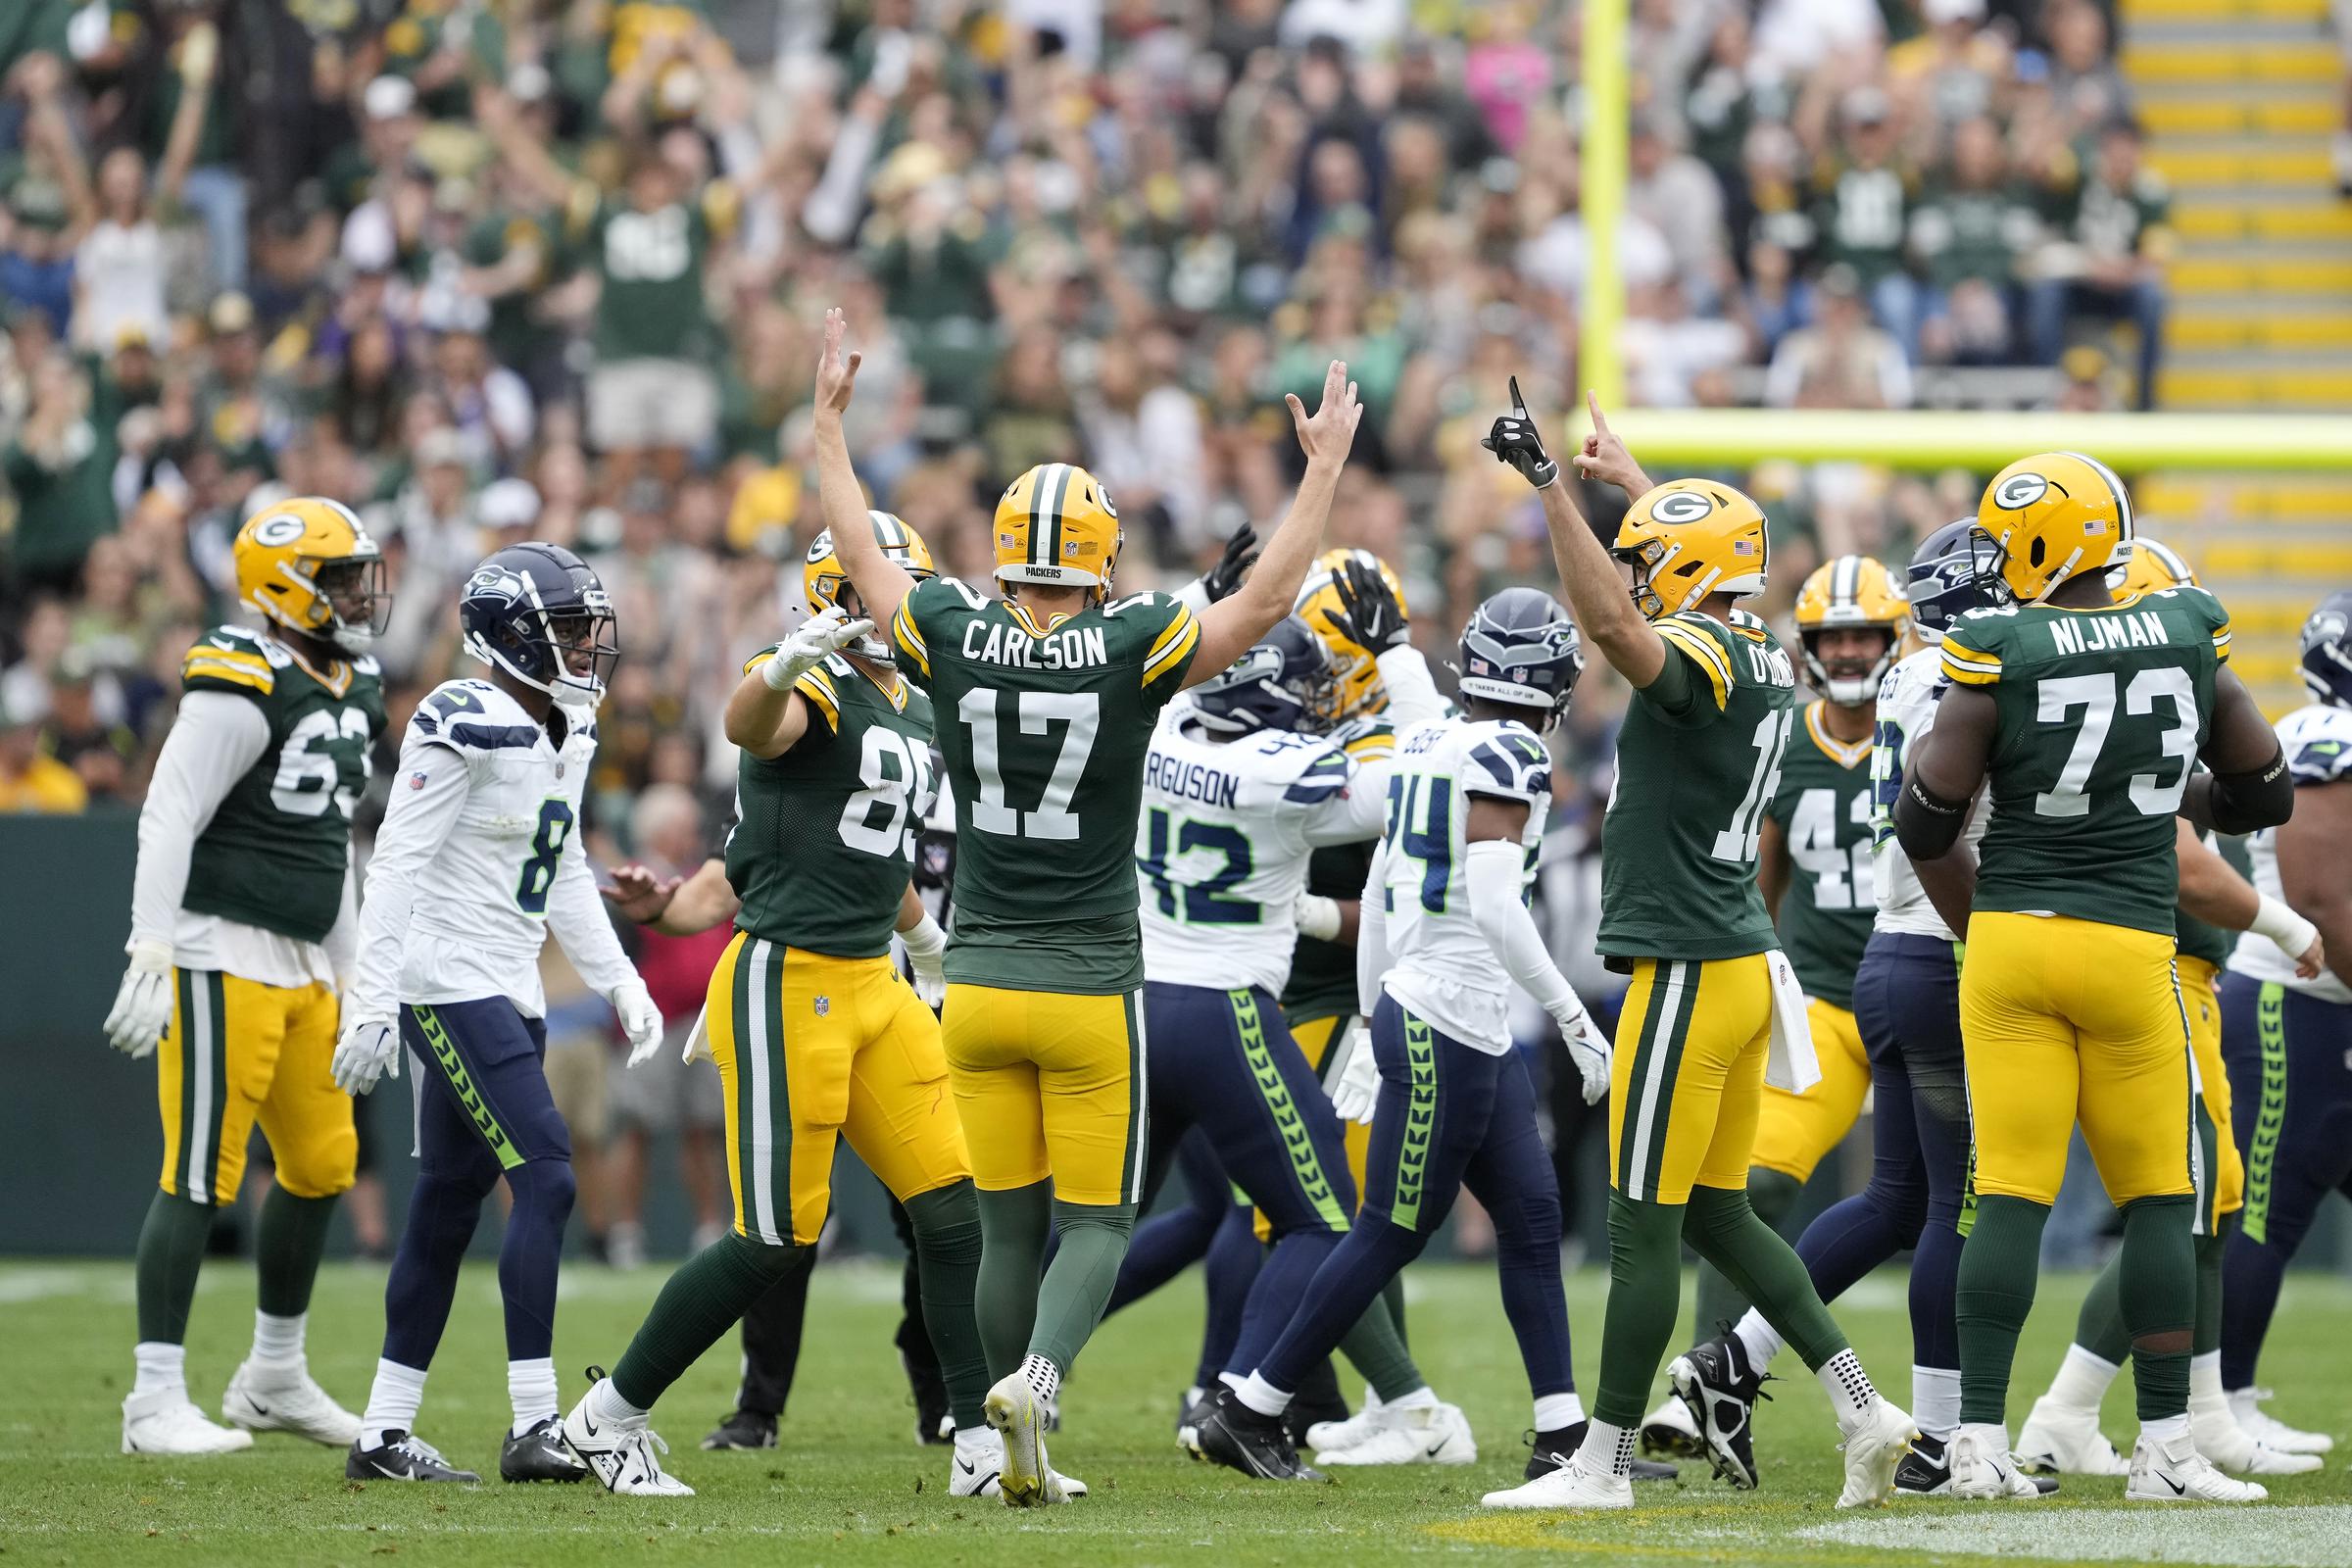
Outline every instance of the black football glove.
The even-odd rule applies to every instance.
[[[1228,540],[1220,559],[1200,580],[1209,603],[1219,602],[1233,594],[1239,588],[1243,576],[1258,558],[1257,537],[1250,523],[1245,520]]]
[[[1514,412],[1497,417],[1482,445],[1517,471],[1539,490],[1549,486],[1558,479],[1558,466],[1545,451],[1535,421],[1527,411],[1514,375],[1509,381]]]
[[[1409,631],[1405,610],[1381,571],[1359,559],[1351,556],[1335,577],[1334,585],[1341,607],[1331,617],[1348,639],[1376,656],[1408,641]]]

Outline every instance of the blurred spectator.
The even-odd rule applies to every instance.
[[[0,707],[0,812],[76,813],[85,809],[87,789],[73,768],[44,752],[42,726],[49,713],[39,701],[21,707],[13,702]]]
[[[2057,365],[2070,323],[2083,318],[2130,320],[2137,332],[2137,407],[2145,412],[2156,405],[2167,298],[2164,268],[2174,249],[2169,191],[2161,175],[2141,165],[2141,135],[2135,122],[2112,121],[2100,131],[2093,160],[2070,186],[2054,195],[2053,240],[2038,259],[2038,277],[2029,293],[2029,325],[2035,359],[2043,365]]]
[[[1928,282],[1922,314],[1924,357],[1936,361],[1985,365],[2006,363],[2012,343],[2009,304],[2019,260],[2038,235],[2038,222],[2028,197],[2009,176],[1999,129],[1989,119],[1978,116],[1962,120],[1952,129],[1949,172],[1929,191],[1910,217],[1909,249],[1924,269]]]
[[[1900,408],[1910,404],[1911,376],[1899,347],[1890,334],[1871,323],[1862,303],[1859,277],[1850,267],[1838,263],[1825,273],[1814,292],[1819,308],[1819,321],[1785,337],[1771,362],[1766,384],[1766,402],[1781,408]]]

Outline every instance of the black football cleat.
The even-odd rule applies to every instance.
[[[1589,1422],[1581,1421],[1564,1428],[1542,1432],[1527,1432],[1523,1439],[1532,1449],[1524,1470],[1524,1479],[1532,1481],[1565,1465],[1581,1446],[1587,1434]],[[1630,1478],[1638,1482],[1674,1481],[1680,1478],[1679,1466],[1636,1457],[1632,1462]]]
[[[508,1436],[502,1446],[500,1466],[501,1479],[509,1483],[579,1482],[590,1473],[564,1441],[562,1416],[548,1416],[519,1435]]]
[[[1740,1490],[1752,1490],[1759,1484],[1752,1445],[1752,1416],[1764,1378],[1749,1368],[1743,1345],[1728,1334],[1693,1348],[1670,1363],[1669,1376],[1677,1397],[1683,1401],[1700,1431],[1714,1473]]]
[[[778,1421],[775,1415],[737,1408],[702,1440],[701,1447],[706,1450],[748,1450],[777,1447]]]
[[[346,1457],[346,1477],[350,1480],[479,1484],[479,1473],[459,1469],[449,1464],[438,1450],[407,1431],[387,1430],[385,1444],[373,1448],[363,1448],[357,1440]]]
[[[1896,1497],[1920,1498],[1943,1495],[1948,1492],[1950,1472],[1947,1443],[1922,1434],[1899,1461],[1894,1473],[1893,1487]]]
[[[955,1430],[947,1388],[936,1365],[920,1365],[901,1351],[902,1367],[907,1378],[915,1410],[915,1440],[919,1446],[952,1445]]]
[[[1260,1479],[1320,1482],[1324,1476],[1302,1464],[1281,1417],[1259,1414],[1245,1404],[1231,1386],[1220,1386],[1199,1411],[1200,1419],[1182,1435],[1193,1455]]]

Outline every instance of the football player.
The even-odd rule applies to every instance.
[[[615,1008],[634,1065],[661,1046],[663,1022],[609,922],[585,857],[571,846],[596,751],[595,709],[618,656],[609,599],[594,571],[567,549],[532,542],[495,551],[461,589],[460,621],[467,653],[489,667],[489,679],[445,681],[412,716],[369,871],[358,974],[333,1058],[335,1081],[352,1094],[368,1093],[408,1054],[416,1073],[418,1175],[386,1289],[384,1344],[369,1400],[345,1467],[351,1479],[472,1483],[479,1476],[452,1465],[415,1431],[426,1376],[485,1198],[503,1179],[513,1200],[499,1257],[513,1419],[502,1446],[499,1474],[508,1481],[576,1481],[588,1473],[564,1445],[551,1348],[563,1232],[574,1199],[568,1132],[547,1085],[540,955],[551,929],[581,977]]]
[[[2297,1430],[2261,1411],[2254,1374],[2286,1268],[2329,1191],[2352,1191],[2352,591],[2338,590],[2321,601],[2301,630],[2301,675],[2313,701],[2282,717],[2278,728],[2295,788],[2291,819],[2250,840],[2255,882],[2265,899],[2281,901],[2320,928],[2328,961],[2325,971],[2307,976],[2276,946],[2250,934],[2237,942],[2222,983],[2223,1050],[2233,1093],[2246,1111],[2235,1124],[2248,1174],[2243,1224],[2227,1246],[2222,1315],[2222,1379],[2231,1410],[2246,1433],[2274,1450],[2321,1454],[2334,1446],[2331,1434]]]
[[[1788,1244],[1753,1212],[1744,1194],[1766,1079],[1800,1093],[1815,1079],[1802,998],[1757,886],[1756,851],[1794,716],[1795,668],[1763,622],[1735,606],[1765,587],[1769,552],[1763,514],[1745,494],[1706,480],[1679,480],[1642,490],[1607,548],[1570,500],[1513,383],[1513,412],[1496,419],[1487,444],[1539,491],[1559,572],[1586,634],[1636,691],[1618,739],[1618,771],[1603,829],[1601,955],[1634,977],[1618,1024],[1611,1091],[1611,1283],[1594,1417],[1572,1462],[1512,1494],[1514,1506],[1631,1507],[1629,1477],[1645,1392],[1674,1328],[1682,1240],[1738,1285],[1799,1352],[1828,1392],[1844,1441],[1842,1506],[1875,1505],[1888,1494],[1895,1464],[1917,1434],[1908,1416],[1880,1396]],[[1670,1370],[1721,1475],[1752,1485],[1738,1457],[1745,1426],[1726,1432],[1711,1371],[1685,1355]],[[1636,488],[1648,484],[1594,405],[1582,467]]]
[[[1307,1370],[1328,1355],[1442,1224],[1465,1185],[1494,1218],[1503,1298],[1535,1397],[1536,1470],[1557,1464],[1584,1413],[1574,1388],[1558,1252],[1561,1224],[1557,1190],[1537,1123],[1533,1084],[1510,1034],[1507,1011],[1514,982],[1554,1017],[1592,1103],[1606,1091],[1608,1046],[1547,953],[1524,899],[1551,792],[1549,754],[1542,739],[1565,710],[1583,663],[1576,630],[1563,609],[1540,591],[1514,587],[1482,603],[1461,636],[1461,690],[1468,713],[1407,728],[1389,770],[1384,831],[1362,894],[1357,937],[1359,1004],[1371,1037],[1349,1041],[1334,1106],[1373,1124],[1367,1189],[1358,1220],[1319,1268],[1280,1337],[1246,1377],[1218,1390],[1193,1432],[1199,1455],[1256,1476],[1305,1480],[1281,1418]],[[1418,1392],[1413,1406],[1396,1410],[1435,1446],[1454,1436]]]
[[[2266,902],[2186,820],[2175,818],[2180,875],[2176,963],[2196,1064],[2201,1107],[2209,1121],[2214,1152],[2212,1179],[2201,1188],[2194,1229],[2198,1304],[2191,1351],[2189,1415],[2197,1451],[2227,1472],[2262,1475],[2303,1473],[2322,1467],[2319,1456],[2272,1449],[2241,1429],[2225,1396],[2220,1363],[2224,1252],[2243,1204],[2244,1167],[2234,1137],[2230,1088],[2223,1061],[2217,976],[2230,953],[2231,932],[2252,930],[2291,956],[2300,980],[2319,976],[2325,956],[2317,929],[2278,899]],[[2098,1475],[2127,1475],[2130,1467],[2098,1429],[2099,1406],[2132,1345],[2120,1311],[2121,1256],[2100,1272],[2082,1306],[2075,1340],[2048,1393],[2036,1400],[2017,1439],[2017,1460],[2030,1469]],[[2128,564],[2109,575],[2118,598],[2198,586],[2194,571],[2176,551],[2141,534],[2132,541]]]
[[[1101,1317],[1131,1229],[1145,1165],[1141,951],[1132,849],[1140,815],[1143,759],[1156,713],[1176,692],[1222,670],[1283,617],[1313,559],[1362,409],[1341,364],[1331,364],[1317,412],[1288,399],[1307,466],[1297,497],[1241,589],[1198,613],[1162,593],[1110,597],[1122,535],[1115,509],[1094,476],[1071,465],[1044,464],[1019,476],[999,501],[992,528],[1000,600],[950,578],[916,581],[865,532],[845,528],[862,503],[841,425],[859,357],[840,354],[844,317],[829,311],[818,370],[814,431],[822,501],[849,577],[869,616],[887,621],[904,669],[941,712],[939,740],[956,808],[959,878],[943,1025],[951,1076],[981,1198],[985,1245],[978,1314],[993,1376],[986,1416],[1005,1436],[1001,1493],[1011,1506],[1056,1501],[1060,1494],[1045,1456],[1045,1417],[1063,1375]],[[1043,1261],[1049,1234],[1059,1236],[1050,1268]]]
[[[1766,1085],[1747,1188],[1751,1208],[1776,1230],[1818,1164],[1851,1130],[1871,1083],[1871,1067],[1853,1009],[1854,978],[1877,912],[1872,881],[1870,763],[1879,686],[1900,650],[1908,625],[1904,596],[1884,564],[1853,554],[1826,563],[1805,580],[1794,604],[1800,662],[1817,698],[1800,711],[1761,828],[1758,884],[1804,994],[1821,1081],[1803,1096]],[[1854,1266],[1875,1267],[1880,1238],[1850,1230],[1819,1233],[1820,1257],[1797,1248],[1825,1299],[1835,1299]],[[1643,1446],[1697,1456],[1704,1446],[1683,1401],[1670,1396],[1643,1421]],[[1740,1319],[1747,1304],[1718,1271],[1702,1262],[1698,1275],[1695,1321],[1706,1335]]]
[[[351,1103],[329,1077],[341,995],[349,989],[357,947],[357,877],[351,866],[351,813],[367,783],[369,747],[385,723],[377,667],[367,652],[389,612],[379,550],[345,507],[311,496],[261,512],[238,531],[232,549],[240,599],[263,618],[260,630],[221,625],[198,640],[180,663],[184,697],[160,756],[140,818],[127,969],[104,1027],[112,1045],[137,1058],[156,1053],[166,1157],[138,1243],[136,1377],[123,1405],[122,1451],[191,1455],[250,1447],[252,1430],[283,1429],[341,1447],[359,1426],[306,1372],[304,1323],[336,1195],[352,1186],[357,1149]],[[257,1238],[259,1299],[253,1348],[222,1397],[228,1428],[210,1423],[187,1395],[183,1336],[217,1206],[237,1200],[250,1131],[259,1120],[276,1160]]]
[[[1958,1496],[2016,1496],[2004,1406],[2015,1344],[2031,1306],[2040,1238],[2077,1121],[2124,1216],[2121,1313],[2129,1331],[2141,1425],[2125,1493],[2128,1499],[2253,1501],[2264,1489],[2225,1477],[2197,1452],[2186,1412],[2197,1287],[2192,1235],[2212,1169],[2211,1122],[2197,1114],[2190,1034],[2173,963],[2180,876],[2174,815],[2202,828],[2240,834],[2285,820],[2294,797],[2278,739],[2228,663],[2228,612],[2202,588],[2111,597],[2106,570],[2128,564],[2134,519],[2126,487],[2105,466],[2075,453],[2046,453],[2010,464],[1984,492],[1978,521],[2007,604],[1969,612],[1947,630],[1940,652],[1947,689],[1933,729],[1912,751],[1892,815],[1898,838],[1915,862],[1949,853],[1980,785],[1990,780],[1989,816],[1968,913],[1960,1001],[1974,1137],[1976,1209],[1956,1283],[1964,1407],[1951,1451],[1951,1492]]]

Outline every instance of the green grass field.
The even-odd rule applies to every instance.
[[[2120,1482],[2073,1483],[2052,1502],[2003,1505],[1906,1504],[1860,1515],[1834,1509],[1838,1464],[1826,1399],[1798,1366],[1758,1417],[1764,1490],[1740,1495],[1691,1468],[1684,1485],[1642,1489],[1642,1510],[1604,1521],[1483,1513],[1479,1494],[1517,1479],[1528,1413],[1523,1378],[1488,1267],[1431,1265],[1410,1274],[1412,1342],[1443,1394],[1465,1406],[1483,1446],[1476,1467],[1360,1472],[1332,1487],[1278,1488],[1190,1462],[1172,1446],[1172,1408],[1191,1368],[1200,1305],[1194,1277],[1105,1325],[1067,1389],[1054,1461],[1093,1485],[1090,1500],[1028,1514],[946,1497],[944,1450],[915,1448],[906,1395],[891,1346],[899,1274],[869,1265],[826,1266],[818,1276],[799,1383],[778,1451],[704,1455],[693,1445],[729,1404],[736,1363],[732,1342],[710,1353],[655,1416],[696,1498],[640,1502],[579,1488],[429,1489],[345,1483],[339,1454],[276,1434],[222,1459],[169,1461],[119,1455],[119,1401],[128,1386],[131,1284],[127,1264],[0,1266],[0,1348],[15,1399],[0,1419],[0,1551],[10,1563],[415,1563],[477,1565],[647,1562],[1348,1565],[1498,1552],[1729,1564],[2098,1561],[2352,1566],[2352,1494],[2340,1454],[2328,1469],[2274,1487],[2271,1506],[2230,1510],[2122,1506]],[[493,1472],[507,1407],[494,1271],[468,1270],[419,1426],[452,1459]],[[2352,1285],[2296,1277],[2265,1362],[2284,1419],[2352,1435]],[[380,1334],[380,1267],[330,1266],[312,1311],[311,1365],[355,1409],[364,1399]],[[587,1363],[612,1361],[664,1277],[659,1267],[623,1276],[580,1266],[565,1276],[558,1342],[568,1404]],[[250,1334],[250,1269],[218,1261],[207,1271],[190,1341],[190,1379],[200,1401],[215,1401]],[[1909,1352],[1899,1275],[1866,1281],[1838,1311],[1889,1396],[1907,1396]],[[2056,1365],[2082,1279],[2047,1278],[2020,1363],[2014,1420]],[[1580,1375],[1592,1378],[1604,1282],[1589,1271],[1569,1281]],[[2107,1431],[2128,1444],[2133,1431],[2128,1386],[2108,1401]]]

